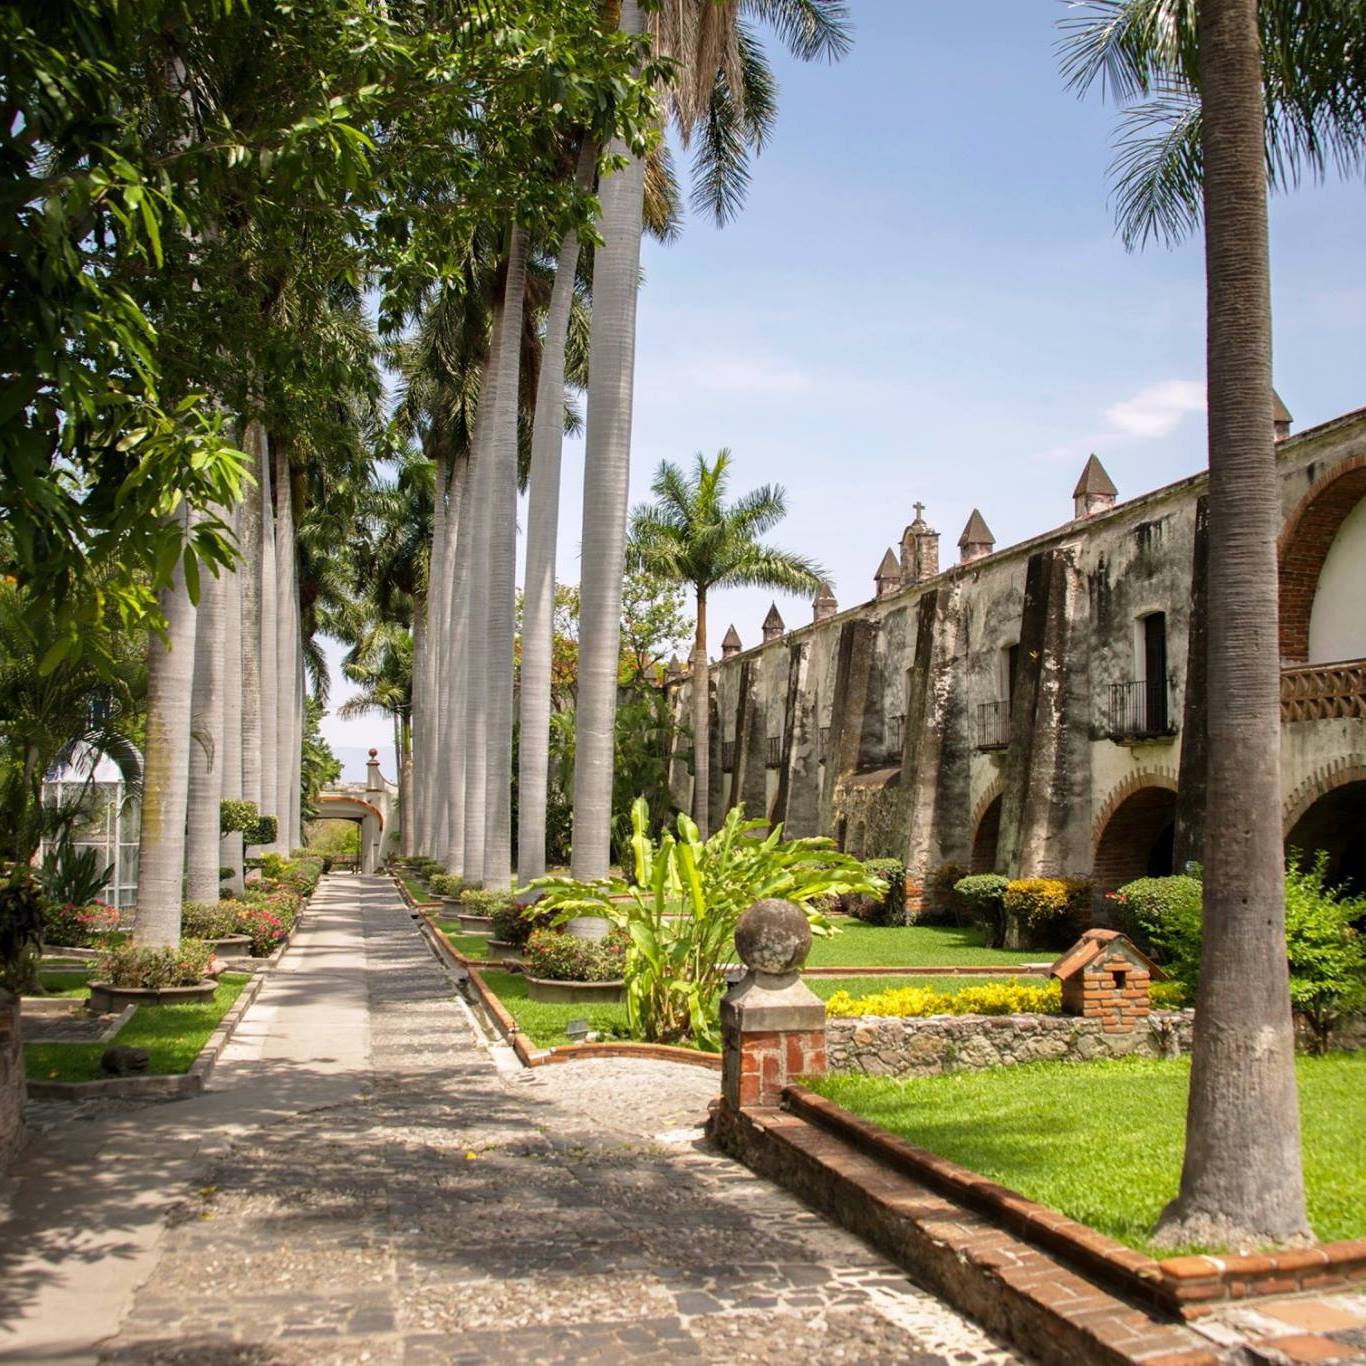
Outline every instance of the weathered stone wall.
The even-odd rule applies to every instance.
[[[4,1169],[17,1150],[23,1135],[23,1108],[25,1096],[25,1081],[18,1001],[9,993],[0,988],[0,1172]]]
[[[960,563],[732,656],[712,669],[718,726],[712,793],[714,807],[743,799],[753,815],[761,804],[794,835],[831,834],[855,854],[900,856],[910,872],[908,905],[942,864],[978,865],[1019,876],[1096,873],[1103,889],[1148,871],[1150,860],[1198,858],[1201,832],[1204,707],[1200,565],[1211,535],[1201,507],[1208,482],[1203,473],[1061,526],[1031,540]],[[1366,409],[1282,441],[1277,447],[1282,486],[1282,663],[1302,661],[1317,575],[1366,473]],[[1366,779],[1366,707],[1337,703],[1328,712],[1290,718],[1283,727],[1284,819],[1291,825],[1310,799],[1345,782]],[[1142,620],[1157,611],[1165,617],[1166,726],[1116,729],[1116,706],[1148,680]],[[691,679],[675,688],[674,704],[686,722]],[[674,771],[676,797],[687,793],[687,772]],[[1007,660],[1017,646],[1013,687]],[[782,737],[776,764],[768,742]]]
[[[1082,1061],[1129,1056],[1173,1056],[1189,1052],[1194,1011],[1155,1011],[1144,1025],[1128,1033],[1106,1032],[1099,1020],[1078,1017],[1029,1014],[1002,1016],[934,1016],[922,1018],[868,1017],[832,1018],[827,1021],[827,1057],[829,1070],[905,1078],[1042,1061]]]

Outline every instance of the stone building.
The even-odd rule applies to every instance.
[[[917,503],[913,522],[875,568],[873,598],[841,612],[827,584],[812,605],[812,621],[788,632],[773,610],[761,644],[745,650],[731,628],[721,662],[712,666],[711,821],[737,802],[800,835],[828,833],[852,854],[902,857],[908,868],[908,900],[915,905],[944,864],[1012,875],[1092,875],[1102,890],[1200,858],[1204,737],[1204,563],[1209,537],[1205,472],[1123,502],[1098,458],[1090,457],[1074,490],[1070,521],[1019,545],[997,549],[983,510],[974,510],[960,538],[958,563],[940,568],[939,537]],[[1293,436],[1278,399],[1276,429],[1282,507],[1280,619],[1268,628],[1267,647],[1279,649],[1282,671],[1283,822],[1288,847],[1329,849],[1334,873],[1366,889],[1366,408]],[[691,797],[688,765],[674,763],[674,797],[683,806]],[[681,721],[689,716],[691,679],[679,676],[672,685]]]

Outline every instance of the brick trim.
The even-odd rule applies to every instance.
[[[1171,767],[1145,768],[1132,772],[1113,787],[1092,823],[1092,847],[1094,852],[1119,807],[1132,796],[1144,788],[1158,788],[1175,794],[1179,791],[1176,771]]]
[[[1003,777],[997,776],[988,786],[974,807],[971,824],[972,834],[974,841],[981,822],[993,801],[1004,795],[1005,784]]]
[[[1285,521],[1277,541],[1279,568],[1279,648],[1283,665],[1306,663],[1308,658],[1310,615],[1322,567],[1341,524],[1366,494],[1366,453],[1358,453],[1338,462],[1315,480]]]
[[[1349,753],[1321,766],[1292,790],[1283,805],[1283,833],[1287,835],[1316,801],[1348,783],[1366,781],[1366,753]]]

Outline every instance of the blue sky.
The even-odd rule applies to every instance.
[[[1063,88],[1053,47],[1066,6],[1053,0],[992,0],[969,9],[896,0],[854,0],[855,42],[836,66],[802,66],[772,48],[781,89],[778,132],[757,162],[745,211],[724,230],[694,218],[673,246],[646,243],[639,317],[631,500],[644,498],[657,463],[732,447],[736,491],[773,480],[787,487],[790,514],[771,539],[815,555],[829,570],[842,606],[871,597],[875,567],[923,500],[947,565],[972,507],[979,506],[1001,547],[1068,520],[1071,490],[1088,452],[1097,451],[1125,498],[1193,472],[1205,463],[1203,411],[1203,272],[1200,240],[1128,254],[1114,233],[1106,175],[1115,113],[1093,96],[1083,103]],[[1364,358],[1366,199],[1361,183],[1326,183],[1271,200],[1275,382],[1299,430],[1365,404]],[[567,443],[559,566],[562,579],[578,579],[582,443]],[[711,652],[732,620],[746,645],[757,640],[770,595],[734,590],[713,599]],[[387,735],[378,718],[324,726],[349,763]],[[809,604],[787,597],[778,604],[789,627],[809,620]]]

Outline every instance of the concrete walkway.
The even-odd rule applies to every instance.
[[[326,879],[291,949],[256,999],[204,1095],[176,1103],[34,1107],[39,1126],[0,1208],[0,1360],[235,1363],[735,1360],[764,1362],[816,1356],[853,1361],[1005,1362],[1010,1355],[853,1238],[700,1143],[699,1130],[716,1074],[675,1064],[606,1060],[527,1071],[501,1069],[386,878],[349,876]]]

